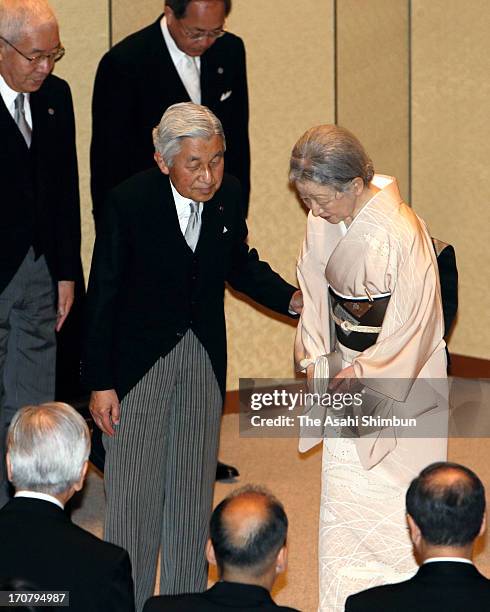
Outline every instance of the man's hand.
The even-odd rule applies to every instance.
[[[95,423],[102,431],[108,435],[113,436],[115,432],[113,425],[118,425],[120,418],[120,405],[115,389],[108,389],[110,390],[93,391],[90,398],[89,409]]]
[[[301,314],[303,307],[303,300],[302,293],[299,289],[292,295],[291,300],[289,306],[289,311],[297,314]]]
[[[63,280],[64,281],[58,281],[58,294],[57,317],[56,327],[55,328],[56,332],[60,331],[70,311],[74,301],[74,296],[75,282]]]

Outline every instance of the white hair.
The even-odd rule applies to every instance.
[[[359,140],[349,131],[339,126],[333,125],[321,125],[308,129],[294,146],[291,157],[289,179],[293,182],[312,181],[321,185],[329,185],[341,193],[346,190],[354,178],[360,177],[366,187],[370,183],[374,175],[374,166]]]
[[[221,122],[207,107],[188,102],[171,105],[165,112],[158,126],[153,129],[153,140],[156,152],[160,154],[168,167],[172,167],[174,158],[180,151],[182,138],[200,138],[208,140],[217,135],[222,136],[225,149],[226,147],[225,137]]]
[[[46,0],[0,0],[0,35],[11,42],[18,40],[23,34],[31,31],[37,27],[52,24],[58,24],[53,10]]]
[[[59,402],[51,402],[36,406],[26,406],[16,413],[9,427],[7,445],[12,471],[12,482],[16,490],[30,490],[53,495],[68,491],[81,477],[84,464],[90,454],[90,436],[88,428],[82,416],[67,404]]]

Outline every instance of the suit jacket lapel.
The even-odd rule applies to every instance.
[[[175,240],[176,248],[185,256],[192,256],[192,252],[187,244],[180,228],[177,212],[170,184],[169,177],[159,172],[153,193],[149,194],[147,200],[152,208],[150,212],[150,218],[155,220],[155,228],[161,228],[171,238]],[[168,245],[162,240],[162,247],[167,257],[168,251]]]
[[[221,191],[219,190],[210,201],[203,203],[202,220],[200,236],[196,249],[196,254],[203,252],[209,252],[215,245],[220,233],[223,231],[223,207],[221,201]]]
[[[0,97],[0,132],[2,135],[2,140],[9,143],[9,148],[14,146],[23,152],[27,153],[28,149],[25,141],[13,118],[7,108],[1,96]]]
[[[153,95],[157,98],[164,100],[168,98],[168,92],[172,92],[172,97],[184,101],[190,101],[190,98],[184,85],[175,67],[162,34],[160,23],[161,15],[153,26],[150,32],[148,51],[152,58],[152,62],[155,72],[152,76],[150,67],[149,76],[152,80],[152,86],[155,90],[153,93],[149,92],[149,95]]]
[[[220,84],[222,80],[221,74],[224,69],[220,64],[219,59],[214,57],[213,50],[213,46],[201,56],[201,72],[200,76],[201,84],[201,97],[203,105],[212,107],[218,103],[220,94]]]
[[[37,200],[39,204],[43,199],[42,194],[47,186],[45,179],[48,173],[45,169],[47,164],[51,164],[51,157],[47,156],[46,146],[50,146],[53,141],[53,136],[56,125],[56,114],[59,109],[56,101],[50,94],[49,86],[46,82],[37,92],[31,94],[30,101],[33,128],[32,132],[31,155],[33,161],[37,188],[40,196]],[[56,153],[62,157],[63,153],[61,150]]]

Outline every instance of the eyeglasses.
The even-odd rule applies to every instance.
[[[190,29],[188,28],[178,20],[181,29],[185,36],[190,39],[195,41],[204,39],[205,38],[211,38],[215,40],[221,37],[225,34],[225,30],[222,27],[214,30],[208,30]]]
[[[0,38],[11,47],[25,59],[30,62],[34,65],[40,65],[44,61],[52,62],[54,63],[59,61],[65,54],[65,49],[61,44],[57,50],[49,54],[39,54],[31,56],[27,56],[9,41],[1,35]]]

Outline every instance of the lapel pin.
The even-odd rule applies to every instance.
[[[48,114],[52,116],[55,114],[55,110],[52,108],[48,108]]]
[[[224,69],[222,67],[218,67],[217,72],[219,73],[217,74],[222,74],[224,73]]]

